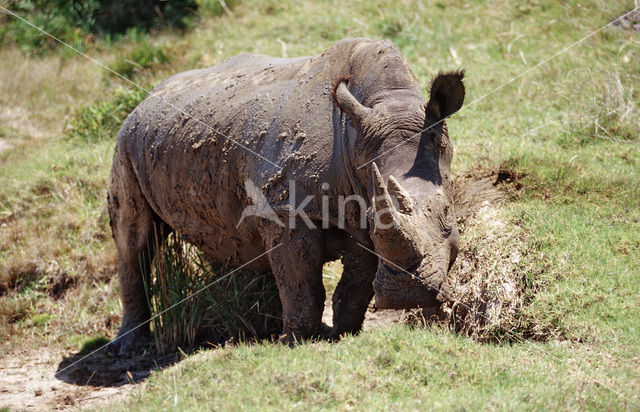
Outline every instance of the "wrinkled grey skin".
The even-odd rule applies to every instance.
[[[459,109],[465,96],[461,73],[441,74],[434,79],[428,104],[416,80],[397,48],[388,41],[352,39],[340,41],[318,56],[284,59],[258,55],[240,55],[216,66],[177,74],[162,83],[127,118],[117,137],[108,198],[112,229],[118,252],[118,270],[124,314],[115,348],[122,353],[132,350],[149,332],[147,325],[122,336],[149,317],[138,256],[147,256],[157,238],[174,230],[203,251],[213,261],[240,265],[276,246],[281,245],[247,267],[259,271],[273,271],[283,306],[284,335],[303,338],[321,334],[325,292],[322,282],[322,264],[343,256],[344,272],[333,297],[334,324],[331,336],[360,331],[367,306],[375,293],[377,307],[399,308],[437,306],[446,296],[446,274],[457,253],[458,236],[451,198],[450,164],[452,149],[443,119]],[[295,180],[298,204],[309,194],[315,199],[303,209],[319,229],[310,229],[300,221],[294,230],[258,217],[248,217],[236,228],[243,209],[252,203],[244,188],[247,178],[260,187],[283,223],[289,222],[289,181]],[[357,194],[369,199],[368,210],[361,211],[356,202],[348,202],[345,229],[338,229],[337,198]],[[322,228],[321,197],[328,196],[331,213],[328,228]],[[358,167],[433,124],[432,128],[364,167]],[[381,220],[394,226],[388,229],[374,228],[374,212],[387,208]],[[220,134],[226,135],[283,168],[279,169]],[[359,227],[360,212],[368,214],[367,228]],[[369,253],[358,242],[377,253]]]

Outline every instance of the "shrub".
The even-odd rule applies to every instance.
[[[154,46],[148,40],[143,40],[132,50],[126,54],[119,56],[117,60],[109,67],[115,72],[127,78],[131,79],[134,75],[146,70],[155,71],[159,66],[170,62],[170,55],[160,46]]]
[[[115,90],[115,92],[112,97],[106,100],[101,100],[77,110],[72,116],[68,124],[66,133],[70,138],[77,139],[84,141],[96,141],[104,139],[110,139],[115,137],[124,120],[133,109],[146,97],[147,93],[140,88],[134,87],[128,89],[120,87]]]
[[[89,0],[85,1],[69,0],[9,0],[8,8],[28,21],[77,48],[82,48],[86,36],[90,33],[100,35],[116,36],[125,33],[128,29],[137,28],[146,31],[154,27],[170,26],[182,28],[187,25],[188,17],[196,11],[198,5],[195,0]],[[38,52],[57,46],[57,42],[21,21],[11,16],[0,16],[3,29],[0,29],[0,40],[8,37],[12,39],[25,51]]]
[[[156,246],[158,252],[150,268],[142,267],[146,281],[147,298],[152,316],[158,315],[152,320],[152,329],[157,350],[161,353],[178,348],[190,349],[205,341],[219,343],[231,338],[264,338],[279,332],[282,328],[281,317],[282,310],[275,281],[271,274],[260,274],[245,270],[237,270],[228,275],[233,270],[221,265],[212,265],[206,261],[204,255],[195,248],[182,240],[179,235],[172,234],[167,240]]]

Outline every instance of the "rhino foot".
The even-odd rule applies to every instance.
[[[114,355],[127,355],[132,354],[151,342],[151,335],[147,325],[143,325],[135,329],[127,329],[121,327],[116,337],[106,348],[108,353]]]

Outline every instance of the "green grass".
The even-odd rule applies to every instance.
[[[133,86],[129,88],[117,87],[109,99],[97,101],[76,111],[70,121],[66,132],[69,137],[86,141],[107,140],[113,141],[126,116],[147,96],[147,92],[141,88]],[[147,90],[151,90],[153,87],[143,87]]]
[[[78,353],[81,355],[90,353],[97,349],[102,347],[110,342],[110,340],[103,336],[97,336],[95,337],[91,337],[83,340],[80,345],[80,349]]]
[[[632,1],[541,1],[525,3],[514,0],[492,2],[368,0],[361,2],[266,0],[258,2],[226,2],[233,10],[230,16],[214,2],[201,1],[202,15],[184,35],[168,32],[148,38],[153,47],[171,43],[171,60],[132,76],[149,85],[179,71],[212,65],[241,52],[294,56],[318,53],[340,38],[360,36],[389,39],[398,45],[424,88],[437,71],[465,67],[468,105],[448,122],[455,149],[454,174],[475,167],[494,169],[504,165],[524,176],[517,197],[504,204],[500,213],[508,228],[516,228],[521,235],[525,292],[518,331],[538,330],[547,341],[483,344],[441,328],[396,327],[368,332],[336,344],[312,343],[290,348],[271,343],[245,344],[199,353],[164,371],[155,373],[132,398],[106,408],[159,409],[428,409],[640,409],[607,389],[611,388],[640,404],[640,276],[640,154],[638,150],[640,91],[638,34],[608,28],[477,102],[472,102],[553,54],[594,31],[632,7]],[[78,342],[60,336],[114,335],[119,310],[114,283],[114,251],[106,218],[105,191],[113,144],[111,137],[130,105],[118,106],[124,93],[121,80],[105,75],[76,55],[62,64],[56,57],[26,58],[5,45],[6,67],[20,76],[20,84],[0,83],[0,103],[22,116],[18,122],[3,112],[0,121],[1,137],[17,144],[0,156],[0,282],[7,291],[0,298],[0,324],[14,343],[33,337],[75,348]],[[53,301],[46,293],[49,281],[61,271],[81,280],[61,301]],[[89,52],[111,66],[133,45],[98,41]],[[63,82],[29,84],[27,72],[44,80],[59,72]],[[79,139],[65,137],[62,119],[70,115],[69,123]],[[327,271],[327,284],[334,285],[339,264]],[[46,322],[32,321],[47,312],[54,313]],[[21,72],[11,69],[22,65],[31,69]],[[469,240],[482,234],[469,232]]]
[[[607,376],[608,372],[595,354],[582,354],[579,361],[575,361],[575,347],[568,343],[552,343],[541,348],[528,343],[514,346],[479,345],[467,339],[437,330],[413,330],[406,327],[394,327],[389,329],[347,338],[339,344],[317,343],[298,346],[292,349],[277,344],[243,345],[200,353],[172,368],[157,374],[125,405],[132,410],[142,410],[174,408],[181,410],[228,409],[307,410],[311,409],[404,410],[553,409],[592,409],[604,405],[613,409],[626,406],[616,395],[576,372],[572,367],[586,368],[592,373],[597,372],[603,383],[622,389],[619,384],[634,376],[632,368],[627,368],[614,379]]]

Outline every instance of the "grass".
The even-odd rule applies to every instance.
[[[285,410],[340,409],[376,410],[382,409],[417,410],[431,409],[456,410],[500,409],[592,409],[604,404],[614,408],[623,405],[616,395],[605,390],[567,365],[541,353],[531,344],[508,346],[479,345],[467,339],[437,330],[426,332],[398,326],[392,328],[345,339],[338,345],[318,343],[291,348],[272,344],[244,345],[200,353],[151,379],[125,406],[135,411],[159,408],[175,408],[181,410],[198,410],[202,408],[223,409],[232,406],[249,409]],[[552,353],[564,362],[570,360],[575,349],[570,343],[552,343],[543,349]],[[593,368],[598,355],[584,354],[575,366]],[[607,378],[602,384],[615,384],[617,380]]]
[[[132,72],[132,79],[151,85],[175,72],[212,65],[243,51],[290,57],[318,53],[339,38],[361,36],[389,39],[398,45],[424,88],[437,71],[466,67],[467,106],[448,122],[455,149],[454,174],[476,167],[494,169],[506,164],[521,176],[522,191],[499,210],[506,232],[515,231],[520,242],[507,239],[498,243],[502,250],[490,254],[497,244],[483,244],[483,230],[469,229],[464,238],[482,245],[487,264],[515,248],[522,252],[519,270],[524,291],[513,331],[540,333],[544,342],[518,340],[500,344],[482,343],[439,327],[422,328],[396,327],[367,332],[337,344],[309,343],[291,349],[275,344],[246,343],[196,354],[175,366],[153,374],[132,399],[107,406],[137,410],[170,407],[182,409],[352,409],[633,409],[638,407],[606,388],[610,387],[639,404],[640,292],[640,155],[638,151],[640,89],[638,33],[607,28],[504,87],[475,101],[520,73],[604,25],[632,7],[630,1],[515,2],[374,0],[345,4],[332,1],[265,0],[258,2],[227,2],[233,13],[228,14],[214,2],[202,2],[200,17],[184,35],[167,31],[147,38],[152,48],[170,44],[170,61]],[[133,93],[123,81],[107,75],[81,57],[46,56],[29,58],[7,43],[0,50],[0,107],[0,136],[14,146],[0,155],[0,335],[8,341],[74,348],[86,338],[114,335],[120,313],[115,280],[115,253],[109,233],[104,194],[113,146],[113,132],[130,105],[118,106],[123,93]],[[87,52],[107,65],[116,65],[136,47],[125,39],[118,42],[97,41]],[[48,291],[62,273],[76,282],[56,301]],[[325,271],[327,285],[333,288],[340,269],[337,263]],[[503,265],[481,267],[490,276]],[[82,138],[68,138],[68,124]]]
[[[113,140],[122,124],[123,119],[148,95],[144,89],[151,91],[152,87],[146,87],[143,89],[131,86],[130,88],[117,87],[109,99],[97,101],[92,104],[82,107],[75,112],[69,122],[66,133],[70,138],[88,141],[105,140]]]

